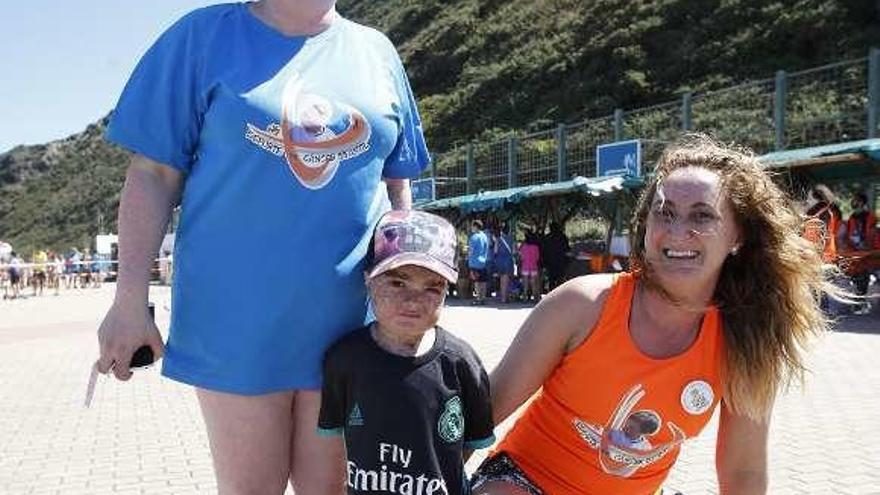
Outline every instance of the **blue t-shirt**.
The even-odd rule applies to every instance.
[[[119,100],[108,131],[109,140],[186,174],[174,254],[173,311],[163,375],[204,388],[243,394],[261,394],[284,390],[320,388],[320,365],[325,349],[344,333],[363,324],[366,310],[362,260],[368,247],[372,227],[390,206],[382,179],[416,177],[429,161],[416,108],[402,64],[392,45],[383,34],[339,17],[319,35],[287,37],[253,16],[247,4],[224,4],[193,11],[164,33],[140,61]],[[256,252],[260,264],[251,263]]]
[[[484,231],[477,231],[470,236],[468,246],[468,266],[472,269],[485,269],[488,260],[489,248],[489,243],[488,238]]]

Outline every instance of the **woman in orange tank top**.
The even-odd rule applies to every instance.
[[[804,374],[800,346],[828,327],[814,294],[835,291],[821,262],[821,255],[801,234],[801,220],[788,197],[775,185],[751,152],[721,145],[702,135],[691,135],[665,150],[638,204],[631,229],[633,273],[618,275],[593,275],[572,280],[551,293],[533,310],[491,378],[496,425],[530,400],[514,427],[472,478],[475,495],[550,494],[557,495],[649,495],[657,493],[677,457],[681,443],[699,434],[720,402],[716,466],[721,495],[767,493],[767,438],[770,413],[777,388]]]

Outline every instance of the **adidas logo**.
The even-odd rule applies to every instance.
[[[351,411],[347,422],[348,426],[362,426],[364,423],[364,419],[362,413],[358,404],[356,403]]]

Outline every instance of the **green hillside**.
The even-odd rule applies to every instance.
[[[499,136],[513,129],[545,130],[558,122],[575,122],[590,116],[608,115],[616,108],[632,108],[672,100],[687,90],[700,91],[724,87],[747,80],[772,77],[776,69],[795,71],[847,59],[866,57],[869,47],[880,43],[880,5],[862,0],[819,1],[699,0],[630,1],[626,0],[339,0],[339,10],[349,18],[383,29],[399,47],[419,102],[431,151],[437,154],[469,140]],[[20,146],[0,156],[0,237],[26,254],[37,246],[58,249],[86,246],[102,226],[107,231],[115,231],[115,215],[126,162],[126,153],[102,142],[103,121],[70,138],[38,146]]]
[[[872,40],[880,40],[880,7],[865,1],[670,0],[660,1],[604,0],[530,0],[508,1],[466,0],[340,0],[339,8],[350,16],[382,29],[396,42],[406,64],[423,113],[432,148],[441,151],[458,141],[514,128],[544,129],[556,122],[572,122],[589,116],[608,115],[616,108],[629,108],[670,100],[683,91],[715,89],[751,79],[772,77],[776,69],[794,71],[845,59],[866,56]]]
[[[102,227],[106,232],[115,231],[116,224],[115,217],[128,156],[127,152],[106,143],[102,138],[107,119],[89,126],[84,132],[44,145],[18,147],[0,156],[0,239],[9,242],[28,257],[35,248],[42,247],[65,251],[72,246],[89,247]]]

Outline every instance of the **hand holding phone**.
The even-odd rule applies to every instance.
[[[155,362],[155,356],[151,347],[146,344],[136,349],[132,356],[129,365],[129,369],[133,370],[145,368],[151,365]],[[89,407],[94,395],[94,391],[99,373],[97,361],[92,367],[87,387],[85,402],[85,407]],[[148,311],[152,320],[155,321],[155,312],[153,303],[148,303]],[[108,372],[112,372],[115,363],[112,363]]]

